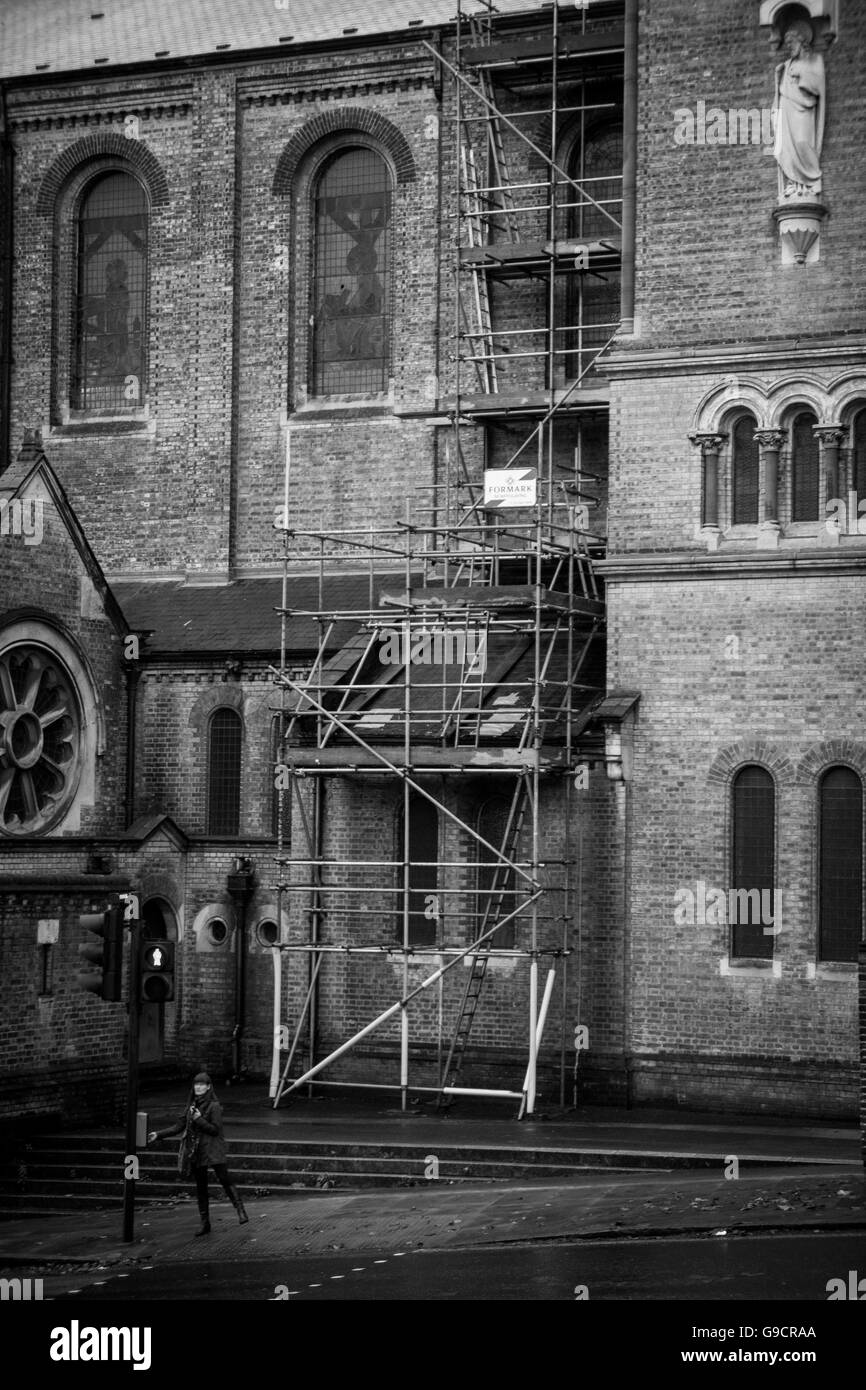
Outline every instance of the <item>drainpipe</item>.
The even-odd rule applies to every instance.
[[[136,660],[127,661],[126,676],[127,709],[126,711],[127,743],[125,801],[125,824],[128,829],[133,823],[135,816],[135,789],[136,751],[135,747],[137,692],[141,671],[140,663]]]
[[[246,856],[235,856],[233,870],[227,874],[227,889],[232,898],[235,911],[235,1021],[232,1037],[232,1081],[241,1081],[241,1046],[245,1017],[244,1003],[245,995],[246,921],[246,910],[255,888],[253,861]]]
[[[0,224],[0,474],[10,465],[11,419],[12,319],[13,267],[13,227],[14,151],[7,132],[5,96],[5,88],[0,84],[0,216],[2,220]]]
[[[309,1066],[314,1066],[318,1025],[319,973],[315,973],[316,955],[311,951],[308,956],[308,987],[312,990],[309,1009]],[[323,796],[322,777],[314,777],[314,805],[313,809],[314,839],[314,856],[318,859],[322,858],[324,800]],[[311,910],[310,932],[311,944],[317,944],[320,936],[322,909],[322,897],[319,887],[314,887],[311,896]],[[316,865],[313,882],[317,884],[321,883],[321,867]],[[308,1092],[312,1096],[312,1086]]]
[[[624,46],[623,128],[624,135],[623,156],[622,257],[621,315],[623,334],[634,334],[635,270],[636,205],[637,90],[638,0],[626,0]]]

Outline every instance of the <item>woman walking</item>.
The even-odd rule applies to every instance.
[[[196,1236],[210,1234],[208,1184],[208,1167],[212,1168],[238,1214],[240,1225],[249,1220],[240,1196],[230,1177],[226,1164],[226,1148],[222,1123],[221,1108],[214,1094],[210,1077],[204,1071],[194,1077],[193,1090],[187,1110],[174,1126],[160,1131],[152,1131],[147,1135],[150,1143],[182,1133],[178,1166],[181,1177],[193,1176],[201,1224]]]

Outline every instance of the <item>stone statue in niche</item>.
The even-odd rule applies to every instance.
[[[783,44],[788,57],[775,70],[775,121],[774,156],[779,167],[779,195],[781,201],[819,201],[822,189],[820,159],[823,142],[826,105],[826,84],[823,55],[813,49],[814,37],[811,24],[805,19],[797,19],[785,30]]]

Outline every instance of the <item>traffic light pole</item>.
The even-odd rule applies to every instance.
[[[130,1174],[137,1168],[137,1163],[130,1163],[130,1159],[137,1158],[137,1125],[139,1073],[140,995],[141,990],[140,923],[136,917],[129,924],[129,942],[130,948],[128,978],[129,983],[128,1008],[128,1065],[126,1111],[126,1141],[124,1165],[123,1218],[123,1242],[130,1243],[134,1238],[134,1219],[135,1177]]]

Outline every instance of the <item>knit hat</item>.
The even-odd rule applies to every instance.
[[[211,1079],[208,1074],[204,1072],[199,1072],[194,1078],[193,1084],[199,1084],[203,1083],[209,1086],[212,1086]]]

